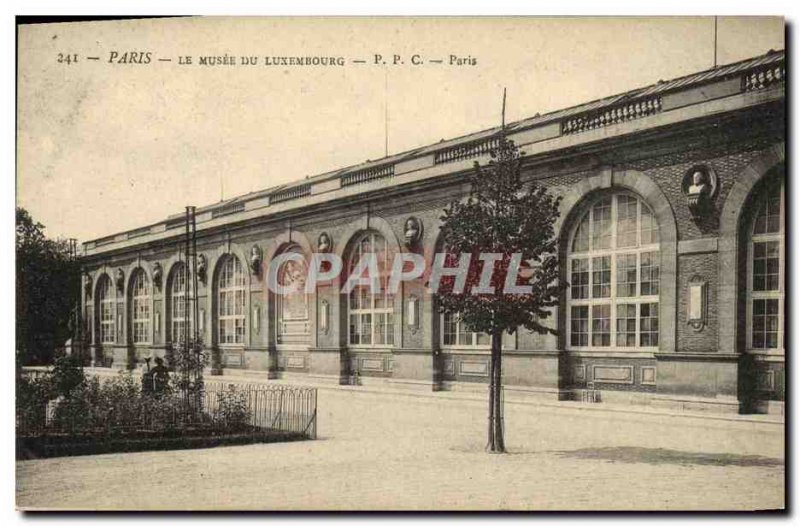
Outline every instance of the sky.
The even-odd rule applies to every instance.
[[[714,58],[714,18],[335,18],[327,19],[209,18],[22,25],[18,35],[16,200],[43,224],[49,237],[75,237],[82,242],[161,221],[189,205],[204,206],[239,195],[381,157],[403,151],[499,125],[503,87],[507,89],[507,122],[522,119],[712,67]],[[717,25],[717,63],[722,65],[784,47],[783,19],[719,17]],[[342,56],[345,66],[266,66],[265,56]],[[236,58],[236,65],[199,65],[200,56]],[[256,56],[257,65],[241,65],[242,56]],[[462,65],[449,64],[451,55],[465,59]],[[413,54],[424,62],[412,65]],[[395,53],[403,63],[391,64]]]

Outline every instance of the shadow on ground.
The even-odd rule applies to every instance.
[[[603,460],[611,462],[659,464],[698,465],[752,467],[784,467],[784,460],[755,455],[701,453],[659,448],[625,447],[608,447],[604,448],[587,448],[568,451],[551,451],[559,456],[564,457],[593,460]]]

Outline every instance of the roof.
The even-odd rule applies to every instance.
[[[739,76],[745,71],[755,70],[785,61],[785,50],[770,50],[766,54],[725,65],[712,68],[667,81],[662,80],[646,86],[563,109],[557,110],[517,121],[506,125],[506,131],[512,133],[567,119],[574,116],[600,112],[628,100],[639,100],[662,95],[667,93]],[[362,163],[307,177],[303,179],[238,196],[198,208],[197,213],[237,206],[239,202],[243,208],[245,202],[279,193],[322,181],[361,171],[378,170],[410,158],[426,155],[455,147],[467,146],[484,141],[501,131],[499,126],[402,152],[375,160],[368,160]],[[166,218],[168,223],[183,217],[184,213],[177,213]],[[107,236],[98,241],[109,239],[115,236]]]
[[[575,115],[598,110],[611,106],[622,100],[661,94],[688,86],[703,84],[739,74],[742,71],[785,60],[785,50],[771,50],[765,54],[726,65],[712,68],[667,81],[660,80],[653,84],[618,94],[524,119],[506,125],[506,130],[511,132],[540,125]],[[307,177],[305,179],[279,185],[239,196],[199,208],[198,211],[231,203],[247,198],[270,194],[287,187],[304,182],[311,182],[374,166],[401,161],[412,156],[425,154],[437,150],[484,139],[500,131],[499,126],[477,132],[391,155],[375,160],[368,160],[362,163]]]

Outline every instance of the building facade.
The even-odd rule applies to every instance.
[[[785,388],[785,56],[780,51],[507,125],[506,133],[525,152],[524,177],[563,197],[557,227],[562,275],[570,284],[551,320],[559,336],[545,336],[522,331],[504,336],[504,382],[509,389],[551,399],[578,399],[590,388],[604,400],[734,412],[782,411]],[[380,381],[439,390],[488,383],[489,339],[466,330],[454,316],[440,314],[423,278],[402,284],[396,294],[360,289],[342,295],[337,282],[318,286],[315,293],[277,296],[266,287],[266,270],[275,256],[290,251],[305,255],[327,251],[341,256],[346,266],[364,253],[419,252],[429,259],[437,250],[440,215],[447,204],[469,193],[468,174],[475,162],[486,163],[500,131],[491,129],[197,209],[197,244],[200,262],[197,321],[184,310],[184,218],[181,213],[155,224],[84,243],[83,309],[93,363],[101,367],[135,368],[148,356],[168,355],[187,325],[196,323],[212,356],[211,372],[313,377],[342,383]],[[277,271],[280,284],[301,281],[307,269],[301,261],[288,261]]]

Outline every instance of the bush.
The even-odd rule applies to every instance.
[[[52,423],[54,428],[61,431],[73,433],[100,432],[118,432],[140,425],[144,416],[141,392],[137,380],[129,372],[120,372],[119,375],[102,383],[96,377],[82,383],[72,390],[69,396],[57,398]]]
[[[52,398],[53,390],[51,380],[49,376],[31,377],[21,376],[16,379],[16,423],[17,429],[28,429],[32,431],[39,431],[44,429],[46,422],[47,404]]]
[[[220,392],[218,396],[218,404],[214,416],[214,420],[217,425],[232,430],[241,430],[250,426],[251,416],[246,392],[231,385],[225,390]]]
[[[61,356],[56,359],[50,375],[56,397],[69,397],[72,391],[83,384],[85,381],[85,376],[81,366],[80,358],[74,354],[67,356]]]
[[[208,399],[201,394],[187,396],[179,392],[167,393],[143,393],[139,380],[129,372],[122,371],[116,376],[101,382],[96,376],[89,379],[81,377],[79,383],[66,367],[63,371],[36,378],[20,377],[17,384],[17,424],[18,434],[30,436],[51,430],[57,434],[117,437],[130,434],[197,430],[205,428],[213,428],[227,432],[239,432],[250,428],[252,417],[247,391],[231,386],[219,392],[214,403],[208,405]],[[47,421],[48,404],[52,417]]]
[[[100,387],[97,377],[80,384],[72,389],[67,397],[62,396],[56,399],[51,424],[53,428],[63,432],[74,433],[91,431],[97,427],[97,413]]]
[[[83,390],[86,384],[86,379],[77,356],[62,356],[56,359],[53,370],[33,376],[22,375],[20,370],[16,380],[16,404],[17,428],[29,432],[42,432],[47,424],[48,404],[57,399],[60,405],[66,400],[70,399],[74,393]],[[73,405],[67,407],[62,411],[71,411],[82,417],[81,410]]]
[[[177,396],[167,395],[161,396],[142,396],[142,408],[150,428],[158,430],[171,430],[179,428],[186,419],[186,405],[184,400]]]

